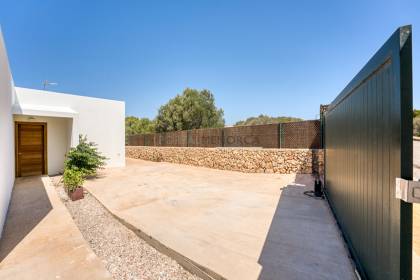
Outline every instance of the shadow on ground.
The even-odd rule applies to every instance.
[[[296,174],[295,184],[290,184],[282,188],[282,192],[258,262],[263,267],[258,279],[330,279],[335,276],[339,279],[354,279],[349,259],[333,217],[325,200],[309,197],[302,193],[313,188],[313,180],[310,176]]]
[[[42,177],[28,177],[16,179],[12,194],[12,196],[2,237],[0,241],[0,262],[30,233],[52,209],[52,206],[45,189],[42,181]]]

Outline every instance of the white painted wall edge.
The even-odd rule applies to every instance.
[[[72,117],[78,114],[79,113],[75,111],[69,107],[55,106],[48,106],[28,104],[17,104],[15,103],[12,108],[12,110],[13,114],[20,115],[39,115],[57,117]]]
[[[0,179],[0,238],[1,236],[6,218],[10,200],[15,178],[14,146],[14,130],[12,112],[12,104],[14,101],[14,87],[12,75],[10,69],[7,53],[1,30],[0,28],[0,168],[1,172]]]

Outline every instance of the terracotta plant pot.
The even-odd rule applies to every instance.
[[[79,187],[77,188],[73,191],[69,191],[68,194],[71,200],[73,201],[78,200],[84,198],[84,191],[83,187]]]

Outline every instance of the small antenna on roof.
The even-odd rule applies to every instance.
[[[43,83],[43,89],[45,90],[47,86],[54,86],[59,84],[55,82],[51,82],[47,80],[44,80]]]

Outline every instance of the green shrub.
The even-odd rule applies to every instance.
[[[420,136],[420,116],[413,118],[413,135],[416,136]]]
[[[71,192],[75,190],[77,187],[81,187],[83,185],[84,181],[84,172],[76,168],[67,168],[64,170],[63,179],[63,183],[67,190]]]
[[[105,164],[106,157],[102,156],[96,147],[95,143],[87,141],[87,137],[79,134],[79,144],[75,148],[71,148],[69,152],[67,153],[65,163],[65,169],[73,169],[75,168],[82,172],[84,176],[95,175],[98,169],[103,167]]]

